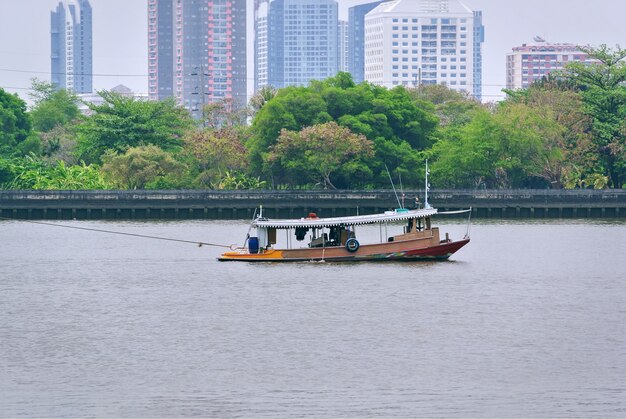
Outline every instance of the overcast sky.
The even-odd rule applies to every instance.
[[[482,10],[486,36],[483,46],[483,100],[493,100],[502,96],[500,90],[505,86],[505,55],[513,47],[532,40],[537,34],[549,41],[597,45],[602,44],[626,46],[626,0],[462,0],[472,10]],[[137,92],[147,93],[147,0],[90,0],[93,9],[94,63],[94,89],[109,89],[122,83]],[[0,0],[0,86],[26,99],[31,77],[37,77],[43,80],[50,80],[50,12],[58,4],[58,0]],[[366,3],[370,0],[339,0],[340,18],[347,19],[347,8],[353,5]]]

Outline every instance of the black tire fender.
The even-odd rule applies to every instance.
[[[357,239],[353,238],[349,238],[346,242],[345,245],[346,249],[350,252],[355,252],[359,249],[360,245]]]

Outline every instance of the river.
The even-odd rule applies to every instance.
[[[220,248],[52,227],[21,221],[0,221],[0,417],[302,417],[494,417],[527,416],[538,417],[626,417],[626,222],[570,220],[537,222],[482,221],[472,226],[472,242],[446,262],[341,264],[335,263],[257,264],[216,262]],[[245,222],[216,221],[145,222],[67,221],[50,223],[215,243],[240,243],[248,230]],[[466,226],[453,222],[441,225],[454,239],[465,233]],[[363,228],[361,235],[378,236],[378,230]]]

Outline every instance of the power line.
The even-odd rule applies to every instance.
[[[116,74],[94,73],[64,73],[45,71],[40,71],[17,69],[12,69],[0,68],[0,71],[31,74],[43,74],[62,75],[85,76],[110,77],[149,77],[149,74]],[[454,86],[473,87],[479,86],[488,87],[499,87],[506,88],[505,84],[472,83],[473,84],[459,85]],[[400,83],[407,80],[389,79],[384,79],[381,83],[390,83],[396,81]],[[238,80],[254,81],[257,79],[253,77],[237,77]]]
[[[31,87],[24,87],[4,86],[0,86],[0,88],[5,90],[9,89],[14,90],[35,91],[36,90]],[[133,91],[134,96],[135,95],[148,95],[148,93],[146,92],[139,92]],[[97,90],[92,93],[97,94]],[[100,89],[103,90],[111,90],[109,89]]]
[[[8,89],[14,90],[35,91],[33,88],[23,87],[2,86],[0,86],[0,88],[7,90]],[[504,92],[503,94],[481,94],[481,97],[487,97],[500,98],[504,96],[505,96]],[[135,94],[144,95],[148,94],[149,93],[143,92],[132,92]]]
[[[34,89],[32,88],[21,87],[5,86],[0,87],[0,88],[4,89],[21,90],[34,91]]]
[[[0,68],[0,71],[17,73],[38,74],[65,75],[78,76],[86,76],[109,77],[150,77],[146,74],[114,74],[92,73],[64,73],[60,72],[40,71],[27,70],[13,69]]]

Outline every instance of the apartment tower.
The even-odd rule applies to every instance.
[[[148,0],[149,96],[151,100],[158,100],[173,96],[197,118],[201,118],[203,106],[208,103],[224,99],[233,99],[239,107],[247,103],[246,25],[246,0]]]
[[[66,89],[79,94],[93,92],[92,23],[92,9],[88,0],[66,0],[59,3],[55,10],[51,12],[51,82],[57,89]]]
[[[516,47],[508,54],[506,63],[507,79],[506,85],[507,89],[523,89],[529,87],[532,83],[541,79],[556,70],[562,70],[569,62],[591,62],[587,54],[583,52],[576,46],[572,44],[562,43],[549,43],[539,37],[535,37],[533,43],[526,44]]]

